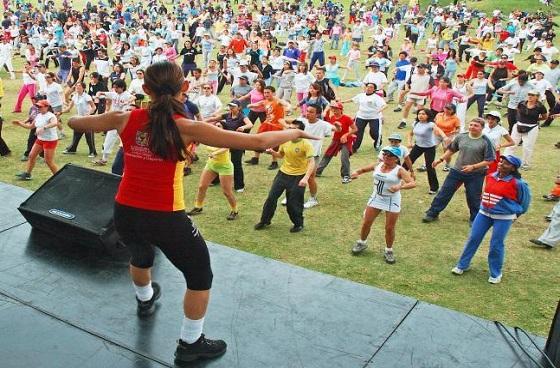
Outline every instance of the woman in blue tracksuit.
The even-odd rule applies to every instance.
[[[522,180],[518,170],[521,165],[521,160],[513,155],[502,156],[498,166],[498,171],[486,176],[486,181],[481,203],[480,209],[473,222],[471,232],[458,263],[452,270],[453,274],[460,275],[469,268],[472,259],[489,228],[493,228],[488,257],[490,275],[488,282],[495,284],[500,283],[502,276],[502,269],[505,253],[504,241],[513,222],[528,209],[531,197],[530,191],[526,182]]]

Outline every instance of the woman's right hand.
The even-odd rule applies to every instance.
[[[355,171],[351,173],[351,178],[354,180],[358,178],[359,177],[359,173],[356,171]]]

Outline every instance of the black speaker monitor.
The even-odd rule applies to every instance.
[[[67,164],[49,179],[26,200],[20,205],[18,209],[32,227],[77,244],[87,247],[103,248],[110,250],[117,246],[118,239],[113,222],[113,214],[114,200],[120,181],[120,176],[85,168],[71,164]]]

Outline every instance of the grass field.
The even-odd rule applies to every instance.
[[[471,271],[460,277],[453,277],[450,272],[460,253],[469,230],[463,189],[459,190],[450,205],[441,215],[441,220],[432,224],[422,224],[420,220],[433,197],[429,197],[426,174],[418,174],[418,188],[403,193],[403,212],[398,224],[395,251],[397,263],[391,267],[382,260],[383,238],[383,218],[374,224],[369,241],[370,248],[359,257],[350,255],[350,248],[358,236],[362,211],[371,192],[372,180],[366,175],[348,185],[340,184],[338,159],[334,159],[319,181],[319,206],[305,211],[306,231],[295,235],[287,232],[291,225],[283,207],[279,206],[271,228],[257,233],[252,228],[257,221],[274,174],[266,169],[270,159],[264,156],[259,167],[245,167],[247,192],[237,195],[241,217],[234,222],[226,221],[228,206],[219,188],[209,188],[204,212],[194,219],[208,240],[267,257],[411,296],[422,300],[490,319],[497,319],[542,335],[547,332],[560,292],[560,255],[558,250],[549,251],[532,247],[528,239],[539,235],[547,226],[543,219],[553,206],[540,200],[540,195],[548,192],[559,169],[559,151],[552,146],[560,138],[560,125],[556,121],[552,127],[541,130],[532,170],[522,173],[531,186],[534,198],[529,212],[515,223],[507,240],[507,252],[503,282],[498,285],[487,284],[487,240],[474,260]],[[0,158],[0,180],[34,190],[40,186],[51,174],[44,164],[39,164],[34,171],[34,181],[17,183],[13,175],[24,167],[19,158],[24,149],[27,131],[6,123],[2,134],[13,151],[12,157]],[[2,115],[7,122],[17,117],[11,112],[22,80],[11,81],[5,72],[0,71],[6,93],[2,103]],[[61,165],[68,162],[90,167],[85,142],[81,142],[77,156],[67,156],[60,154],[71,139],[67,138],[59,143],[57,162]],[[189,208],[193,203],[199,174],[205,162],[204,158],[193,166],[194,174],[185,178],[185,195]],[[360,152],[351,158],[353,170],[373,161],[376,154],[368,136]],[[384,135],[396,130],[401,114],[392,112],[393,104],[386,112]],[[340,88],[344,99],[360,92],[356,88]],[[503,4],[505,10],[523,3],[511,1]],[[353,114],[356,108],[349,103],[346,113]],[[438,169],[440,184],[445,179],[445,173]],[[100,152],[102,137],[97,135],[97,147]],[[25,100],[24,111],[29,107],[29,100]],[[468,116],[473,117],[475,113],[473,106]],[[398,50],[398,40],[392,46]],[[476,5],[491,6],[484,2]],[[467,68],[464,62],[459,69]]]

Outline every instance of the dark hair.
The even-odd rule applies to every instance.
[[[295,120],[290,123],[293,125],[297,125],[299,130],[305,130],[305,124],[300,120]]]
[[[306,108],[314,108],[317,114],[318,115],[320,116],[322,112],[322,109],[320,105],[316,104],[310,104],[306,106],[308,107]]]
[[[267,86],[263,89],[266,90],[268,90],[273,93],[277,92],[276,91],[274,87],[272,86]]]
[[[184,79],[182,69],[177,64],[168,62],[159,62],[151,65],[146,69],[144,81],[145,87],[151,91],[151,101],[148,109],[149,121],[146,130],[149,135],[149,147],[152,152],[164,159],[184,161],[188,156],[185,146],[176,123],[173,117],[179,115],[186,118],[185,109],[182,103],[174,97],[182,91]]]
[[[429,122],[433,120],[432,112],[431,109],[426,108],[422,108],[417,110],[416,117],[415,121],[417,122],[419,121],[418,116],[419,113],[422,112],[426,113],[427,117],[428,117],[427,121]]]
[[[118,79],[112,83],[112,87],[115,88],[119,88],[126,89],[127,87],[126,82],[124,80]]]

